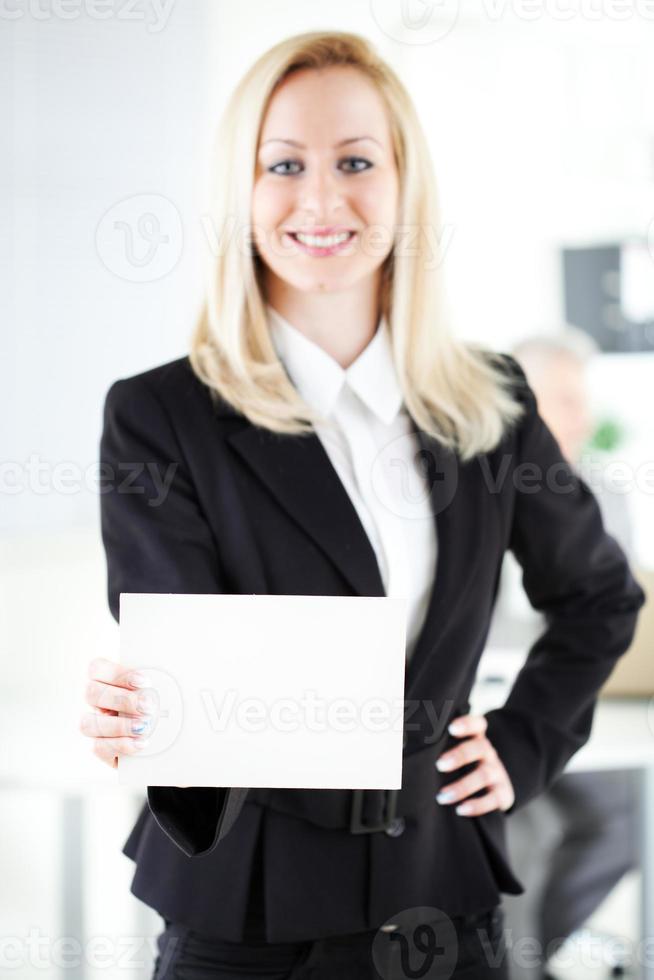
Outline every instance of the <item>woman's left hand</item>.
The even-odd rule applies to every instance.
[[[444,804],[459,803],[455,811],[462,816],[476,816],[496,810],[509,810],[515,799],[515,793],[509,776],[495,749],[486,736],[487,720],[483,715],[463,715],[453,720],[448,727],[451,734],[466,739],[455,747],[442,754],[435,763],[439,771],[448,772],[474,762],[478,763],[475,769],[460,779],[443,787],[436,797],[437,802]],[[488,790],[483,796],[467,799],[471,794],[484,789]]]

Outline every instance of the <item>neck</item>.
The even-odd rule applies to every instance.
[[[304,292],[273,276],[268,276],[264,283],[267,302],[286,320],[313,342],[321,347],[344,369],[349,367],[370,342],[376,331],[379,320],[379,277],[375,276],[351,289],[328,293]]]

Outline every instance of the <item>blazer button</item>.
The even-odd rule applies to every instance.
[[[393,838],[401,836],[405,829],[405,819],[402,817],[394,818],[385,830],[385,833],[389,836]]]

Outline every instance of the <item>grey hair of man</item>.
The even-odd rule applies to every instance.
[[[525,338],[513,346],[511,352],[522,366],[528,377],[533,377],[542,370],[549,368],[559,357],[568,357],[584,368],[599,351],[599,347],[593,338],[586,332],[572,325],[565,324],[549,332],[542,332]]]

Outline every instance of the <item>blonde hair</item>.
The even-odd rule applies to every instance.
[[[465,459],[494,449],[508,426],[522,416],[522,405],[512,396],[511,383],[502,354],[454,339],[447,326],[439,260],[434,268],[428,268],[425,236],[420,234],[418,246],[407,249],[392,248],[381,269],[380,311],[389,325],[394,361],[407,410],[417,425]],[[363,37],[347,32],[317,31],[290,37],[265,52],[242,78],[232,94],[219,124],[216,167],[215,228],[225,229],[232,217],[237,228],[251,228],[251,203],[260,128],[269,102],[279,84],[294,71],[353,65],[374,83],[388,111],[400,187],[399,228],[439,227],[436,185],[428,147],[410,96],[398,77]],[[285,371],[272,344],[258,264],[261,260],[231,236],[214,257],[205,301],[192,337],[189,357],[194,372],[212,391],[253,423],[279,433],[306,433],[319,418],[300,396]]]

